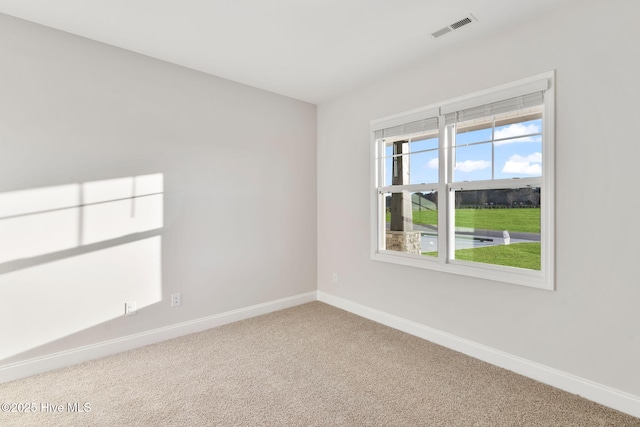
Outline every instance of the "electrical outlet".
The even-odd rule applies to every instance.
[[[137,312],[137,305],[135,301],[133,302],[126,302],[125,305],[124,312],[125,316],[131,316],[136,314]]]
[[[338,275],[337,273],[333,273],[332,278],[332,282],[335,284],[339,283],[338,282]]]
[[[181,305],[181,294],[179,293],[173,293],[171,297],[171,305],[172,307],[176,307]]]

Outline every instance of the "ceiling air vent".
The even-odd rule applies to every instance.
[[[437,38],[445,34],[458,29],[466,25],[471,23],[476,20],[474,16],[470,14],[469,16],[459,20],[437,31],[432,33],[432,38]]]

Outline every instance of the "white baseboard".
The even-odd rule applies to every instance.
[[[0,367],[0,383],[6,382],[73,365],[170,339],[276,311],[317,300],[317,291],[298,295],[209,316],[111,340],[56,353],[6,365]]]
[[[579,395],[585,398],[636,417],[640,418],[640,397],[504,352],[453,335],[397,316],[319,291],[315,291],[214,315],[111,340],[6,365],[0,367],[0,383],[2,383],[61,368],[200,331],[317,300],[363,317],[435,343],[571,393]]]
[[[505,369],[509,370],[538,381],[628,414],[640,418],[640,396],[636,396],[547,366],[482,345],[424,325],[323,292],[318,290],[318,300],[349,312],[424,339]]]

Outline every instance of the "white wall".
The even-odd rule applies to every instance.
[[[199,318],[316,291],[316,106],[266,92],[2,15],[0,15],[0,218],[0,308],[0,366],[115,339]],[[156,187],[154,199],[133,200],[127,194],[136,179],[138,192],[144,183]],[[125,301],[137,301],[137,316],[122,317]],[[182,307],[172,309],[168,297],[176,291],[182,294]],[[104,196],[112,202],[86,207],[78,205]]]
[[[635,0],[583,1],[482,38],[473,38],[463,47],[419,62],[404,71],[318,108],[318,290],[369,307],[640,397],[640,287],[638,277],[640,230],[636,225],[640,204],[636,189],[640,151],[636,126],[640,105],[640,71],[636,43],[640,35],[635,21],[640,12],[640,3]],[[370,155],[369,123],[375,119],[554,69],[557,73],[556,132],[556,270],[556,291],[547,291],[371,261],[369,257]],[[333,272],[338,273],[338,284],[331,283]]]

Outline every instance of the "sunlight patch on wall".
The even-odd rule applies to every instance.
[[[137,233],[160,228],[163,224],[163,174],[158,174],[146,175],[19,191],[0,194],[0,264],[9,261],[41,255]]]
[[[10,192],[0,194],[0,324],[7,326],[0,331],[0,360],[13,356],[124,315],[124,302],[136,302],[138,311],[162,300],[161,263],[161,237],[158,232],[163,226],[163,174],[152,174]]]
[[[6,274],[0,276],[0,289],[3,295],[0,313],[0,324],[5,325],[0,333],[0,360],[122,316],[124,301],[137,301],[138,311],[161,300],[161,236],[150,238],[117,246]]]
[[[23,258],[31,257],[71,248],[78,245],[78,229],[80,211],[78,198],[80,185],[75,184],[51,187],[0,194],[0,263]]]
[[[162,227],[163,223],[163,214],[162,174],[150,175],[84,183],[82,187],[83,208],[81,214],[81,232],[82,244],[89,244]]]

